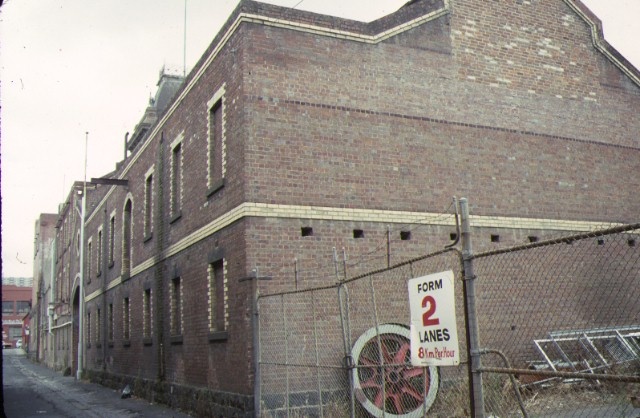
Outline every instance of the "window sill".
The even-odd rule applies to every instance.
[[[214,331],[209,333],[208,338],[209,342],[223,342],[228,340],[228,331]]]
[[[111,260],[108,266],[109,269],[113,268],[114,264],[114,263],[113,259],[112,262]]]
[[[172,224],[176,222],[180,219],[181,219],[182,215],[181,211],[179,211],[173,215],[170,220],[169,223]]]
[[[143,242],[144,243],[146,243],[152,240],[153,236],[152,232],[151,234],[150,232],[148,235],[144,237]]]
[[[170,343],[173,345],[178,345],[183,344],[183,336],[181,335],[175,335],[170,337]]]
[[[122,342],[122,346],[125,347],[130,347],[131,343],[130,340],[127,339]]]
[[[143,345],[147,346],[151,346],[153,342],[152,338],[148,337],[144,337],[146,338],[143,338]]]
[[[102,274],[101,270],[100,272],[99,270],[96,274],[96,277],[99,278]]]
[[[207,194],[207,198],[209,198],[216,193],[224,188],[225,184],[225,179],[223,178],[219,180],[218,180],[212,184],[212,186],[208,189]]]

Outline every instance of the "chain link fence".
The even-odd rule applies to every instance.
[[[420,417],[426,414],[447,417],[464,414],[468,403],[466,366],[418,368],[411,366],[410,353],[409,314],[407,302],[407,280],[437,271],[452,270],[461,284],[461,263],[458,251],[450,250],[400,264],[393,267],[339,282],[335,286],[262,296],[258,300],[259,319],[260,381],[261,417],[322,416],[326,417],[355,416]],[[456,288],[456,309],[464,311],[461,285]],[[464,330],[464,316],[460,315],[459,329]],[[461,335],[461,346],[466,343]]]
[[[482,357],[483,385],[486,414],[495,416],[636,417],[640,415],[640,327],[640,224],[636,224],[475,255],[473,260],[476,277],[476,299]],[[518,404],[513,387],[515,382],[523,405]]]
[[[458,417],[478,415],[474,405],[480,405],[486,417],[530,416],[561,417],[638,416],[640,389],[640,250],[638,243],[640,223],[587,234],[576,235],[465,257],[473,263],[475,290],[475,311],[468,312],[478,324],[479,346],[470,350],[480,357],[479,369],[470,372],[465,328],[467,324],[462,253],[452,248],[367,274],[345,279],[336,271],[336,283],[325,287],[258,296],[257,305],[258,366],[256,380],[260,417],[422,417]],[[458,335],[461,358],[458,366],[420,368],[411,366],[407,280],[450,269],[454,274]],[[471,376],[481,376],[481,390],[470,391]]]

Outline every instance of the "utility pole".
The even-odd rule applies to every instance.
[[[187,23],[187,0],[184,0],[184,24],[183,45],[183,78],[186,77],[186,51]]]
[[[76,376],[77,380],[81,379],[83,371],[83,365],[84,357],[83,353],[84,347],[84,267],[85,263],[84,254],[85,239],[84,241],[85,229],[86,207],[86,196],[87,190],[86,183],[87,161],[88,133],[86,131],[85,140],[85,150],[84,173],[82,199],[80,237],[80,268],[79,297],[78,340],[78,349],[77,358],[78,364]]]

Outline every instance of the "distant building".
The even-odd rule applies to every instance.
[[[4,285],[5,281],[3,278],[2,293],[2,321],[3,345],[10,345],[14,348],[19,340],[24,346],[23,335],[26,335],[26,330],[24,324],[24,319],[29,313],[31,309],[31,298],[32,288],[28,286]],[[16,281],[8,280],[5,282],[22,283],[29,283],[31,280]]]
[[[512,1],[485,8],[485,0],[412,0],[396,12],[368,24],[242,0],[165,109],[154,109],[155,99],[127,142],[126,158],[104,178],[118,184],[103,184],[89,190],[84,243],[78,243],[77,192],[72,192],[60,215],[56,241],[56,312],[66,331],[60,347],[77,346],[79,301],[85,301],[84,371],[93,379],[117,385],[135,381],[144,395],[186,408],[201,398],[212,416],[250,416],[254,410],[256,346],[252,307],[257,294],[335,283],[333,248],[344,248],[351,259],[364,260],[349,269],[352,276],[440,249],[455,239],[455,225],[442,220],[441,212],[453,195],[469,197],[474,218],[477,250],[506,246],[567,231],[589,231],[602,224],[637,220],[640,161],[640,72],[603,40],[600,22],[579,0]],[[84,295],[79,294],[79,245],[84,245]],[[421,226],[419,230],[389,237],[389,225]],[[77,354],[71,349],[63,354],[74,372]],[[389,256],[373,257],[389,243]]]
[[[34,306],[30,313],[31,327],[38,334],[38,338],[32,338],[29,345],[30,355],[55,370],[72,370],[74,374],[77,369],[78,351],[78,332],[79,294],[73,290],[78,288],[80,273],[81,206],[83,186],[83,182],[75,182],[66,199],[60,206],[58,214],[42,214],[36,222],[35,231],[34,272],[35,283],[33,291]],[[164,69],[160,73],[157,93],[151,100],[141,120],[126,144],[126,151],[132,151],[146,136],[147,131],[157,120],[158,115],[162,114],[183,81],[182,77],[166,73]],[[85,276],[90,284],[90,273],[95,274],[96,263],[101,264],[102,257],[92,262],[97,254],[102,254],[107,244],[100,248],[103,240],[115,238],[100,235],[96,238],[90,238],[85,248]],[[87,197],[87,214],[93,212],[98,204],[99,193],[89,193]],[[28,279],[12,279],[15,281]]]
[[[28,343],[28,353],[34,360],[44,362],[50,367],[54,367],[51,333],[54,299],[53,294],[55,283],[53,273],[55,266],[55,243],[57,214],[41,214],[35,224],[33,285],[32,290],[32,308],[29,315],[30,321],[30,337]]]
[[[33,285],[33,278],[29,277],[9,277],[5,278],[2,278],[2,284],[5,285],[11,285],[21,287],[32,287]]]
[[[79,256],[81,216],[80,217],[81,183],[75,181],[64,203],[60,204],[58,214],[53,215],[53,224],[48,223],[52,217],[48,214],[41,215],[41,221],[46,218],[46,225],[36,223],[36,229],[41,235],[36,239],[37,250],[36,257],[41,257],[42,267],[34,267],[34,275],[37,274],[39,299],[36,308],[32,314],[32,318],[36,317],[39,341],[32,341],[38,348],[38,359],[54,370],[70,370],[72,366],[73,354],[77,352],[77,343],[72,345],[72,334],[74,319],[78,312],[73,312],[70,302],[71,287],[78,284],[80,260]]]

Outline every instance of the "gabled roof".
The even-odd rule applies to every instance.
[[[605,39],[601,20],[580,0],[564,0],[566,4],[580,16],[589,26],[591,30],[592,42],[595,48],[600,52],[626,75],[637,85],[640,86],[640,71],[618,51]]]

